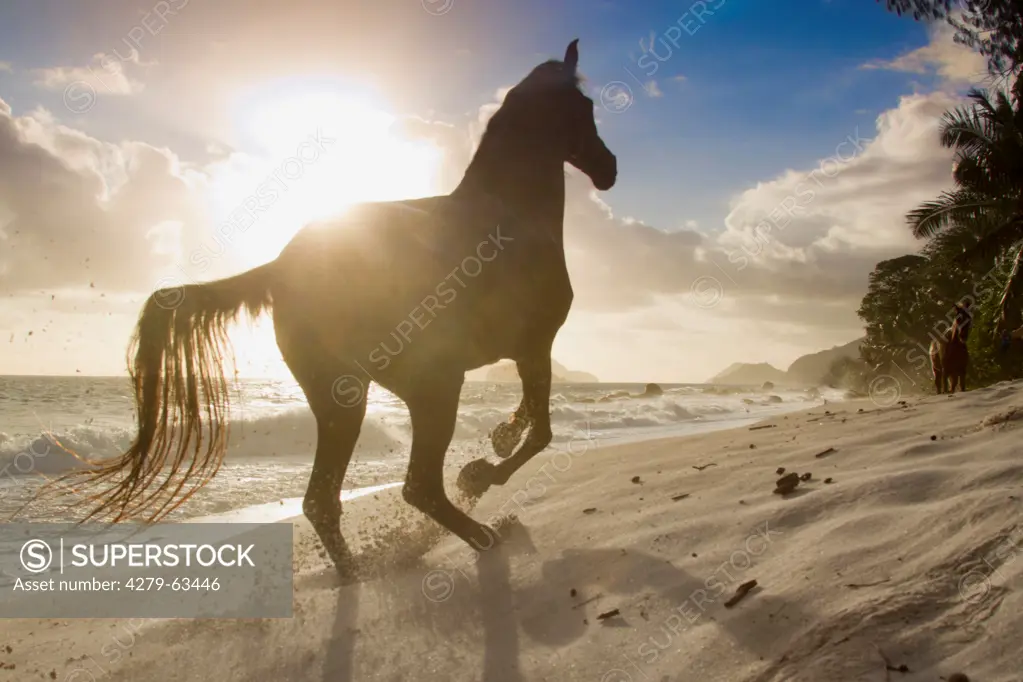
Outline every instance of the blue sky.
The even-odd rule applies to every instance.
[[[38,0],[5,6],[0,33],[0,99],[14,110],[6,120],[20,140],[42,146],[91,193],[100,185],[93,209],[104,234],[138,238],[139,272],[110,280],[106,327],[90,336],[81,314],[97,289],[81,290],[83,305],[48,326],[119,352],[104,367],[122,364],[119,338],[127,333],[158,268],[139,232],[169,220],[196,241],[213,228],[199,209],[201,190],[223,198],[245,186],[236,172],[275,162],[244,125],[249,112],[311,93],[366,97],[389,116],[422,119],[440,158],[432,184],[417,181],[409,162],[395,192],[448,191],[464,167],[472,133],[500,88],[513,85],[541,60],[561,56],[569,39],[580,38],[580,67],[597,108],[599,132],[619,159],[619,183],[594,204],[583,185],[570,191],[570,265],[579,301],[560,339],[563,364],[619,379],[648,377],[667,365],[665,379],[692,380],[734,360],[770,361],[783,367],[801,353],[846,342],[861,332],[854,310],[874,262],[919,248],[905,233],[904,212],[948,185],[951,160],[936,143],[936,119],[983,72],[983,59],[952,43],[948,31],[896,16],[870,0],[802,0],[782,5],[744,0],[664,2],[441,0],[386,0],[363,2],[165,0],[162,20],[153,19],[160,2]],[[715,274],[724,292],[719,304],[693,306],[690,284],[705,276],[706,252],[727,264],[754,227],[848,138],[881,141],[841,170],[803,217],[774,235],[749,266]],[[259,236],[264,246],[241,245],[216,274],[229,274],[272,257],[304,216],[298,205]],[[53,318],[14,281],[11,266],[1,270],[13,338]],[[93,106],[80,113],[65,107],[65,88],[89,66],[102,74]],[[114,212],[98,198],[138,185],[148,200],[130,203],[134,224],[114,224]],[[334,174],[379,154],[382,143],[355,135]],[[624,82],[634,96],[627,108],[601,107],[601,92],[613,82]],[[38,278],[38,291],[90,285],[64,268],[57,279]],[[0,185],[0,208],[16,215],[31,234],[30,209],[11,209],[32,188],[5,197]],[[347,112],[327,109],[303,119],[303,125],[333,124]],[[103,73],[93,55],[117,54],[116,73]],[[665,349],[699,347],[695,355],[681,358]],[[159,164],[145,165],[135,158],[141,148]],[[628,291],[609,290],[609,281],[630,281]],[[133,35],[138,60],[124,60]],[[284,129],[298,119],[270,124]]]
[[[560,56],[560,47],[573,37],[580,37],[583,70],[593,88],[618,79],[632,88],[637,100],[625,113],[602,115],[602,134],[619,156],[623,171],[642,181],[621,184],[606,195],[617,210],[655,225],[673,229],[691,218],[713,230],[721,227],[719,218],[733,190],[789,168],[805,166],[830,153],[838,142],[858,128],[870,129],[878,113],[893,106],[915,83],[928,84],[927,76],[859,68],[869,60],[894,57],[928,42],[925,25],[892,14],[868,0],[812,0],[785,4],[783,12],[774,4],[744,0],[712,0],[706,3],[654,2],[458,2],[442,17],[419,12],[411,0],[409,11],[387,24],[378,36],[381,53],[408,37],[424,53],[433,72],[391,94],[397,106],[414,115],[430,109],[453,120],[474,112],[499,84],[511,84],[543,57]],[[27,66],[83,62],[94,52],[124,47],[124,34],[152,4],[105,0],[87,5],[56,0],[16,3],[0,27],[0,59]],[[159,60],[177,43],[202,43],[202,35],[215,40],[219,29],[200,20],[209,0],[189,0],[179,17],[156,36],[146,36],[141,47],[145,60]],[[144,132],[149,142],[199,150],[206,146],[179,131],[162,129],[130,102],[114,113],[119,124],[94,121],[81,127],[111,134]],[[30,108],[40,103],[59,111],[59,93],[41,93],[12,77],[2,81],[6,101],[15,108]],[[662,97],[647,97],[633,77],[649,73],[653,63]],[[655,57],[638,65],[642,43],[653,36]],[[406,64],[409,74],[420,71],[422,60]],[[457,73],[456,78],[437,78],[438,73]]]

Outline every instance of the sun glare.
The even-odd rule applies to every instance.
[[[225,253],[243,269],[272,261],[300,228],[311,221],[341,214],[356,203],[415,198],[437,194],[443,152],[431,142],[406,139],[395,128],[396,118],[368,98],[344,95],[332,88],[290,87],[279,84],[240,97],[234,111],[235,153],[211,168],[210,211]],[[250,376],[290,377],[279,355],[270,321],[262,318],[253,325],[239,324],[233,332],[240,374]]]
[[[252,224],[232,240],[230,247],[248,266],[270,261],[305,223],[339,214],[355,203],[413,198],[439,193],[437,183],[443,152],[429,141],[408,140],[395,131],[396,117],[378,108],[368,99],[328,91],[286,91],[277,88],[247,99],[235,117],[241,152],[220,165],[214,183],[212,208],[217,225],[241,219]],[[255,220],[244,218],[250,212]]]

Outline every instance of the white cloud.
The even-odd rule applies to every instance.
[[[14,73],[13,65],[9,62],[4,61],[0,61],[0,72]]]
[[[91,64],[83,67],[55,67],[38,69],[34,71],[36,78],[34,84],[41,88],[51,90],[62,90],[73,84],[79,84],[98,92],[115,95],[128,95],[141,92],[145,85],[127,75],[126,66],[130,64],[132,68],[152,65],[156,62],[141,62],[137,50],[133,50],[127,58],[98,52],[94,55]]]
[[[657,80],[651,79],[644,84],[643,89],[649,97],[656,98],[662,97],[663,93],[658,85]]]
[[[926,45],[903,54],[891,60],[873,60],[860,67],[866,69],[882,69],[923,75],[935,73],[950,85],[969,85],[982,83],[987,77],[987,59],[971,48],[954,43],[955,29],[944,21],[930,25],[930,42]]]
[[[195,198],[174,154],[139,142],[106,143],[59,124],[43,109],[18,118],[0,100],[0,208],[8,216],[2,229],[5,247],[0,253],[0,290],[6,293],[94,284],[111,290],[138,291],[153,285],[152,270],[167,261],[154,253],[154,245],[146,231],[164,221],[177,220],[195,226]]]

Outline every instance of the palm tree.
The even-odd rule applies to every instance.
[[[974,89],[967,94],[971,104],[944,113],[941,128],[942,146],[956,151],[953,175],[955,189],[944,192],[934,201],[925,202],[906,215],[916,238],[929,238],[944,252],[958,252],[962,259],[1005,257],[1023,238],[1023,111],[1020,100],[1000,91],[992,99],[986,91]],[[1010,314],[1018,321],[1019,311],[1009,309],[1023,282],[1022,250],[1016,250],[1014,267],[1005,287],[1001,303],[1000,327],[1004,327]]]

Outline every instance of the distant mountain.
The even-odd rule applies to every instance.
[[[495,364],[466,373],[466,379],[470,381],[483,381],[499,383],[516,383],[520,382],[515,363],[511,361],[502,361]],[[569,370],[552,358],[552,383],[599,383],[599,379],[595,376],[585,372]]]
[[[767,363],[750,364],[746,363],[734,363],[723,371],[706,381],[711,384],[759,386],[768,381],[777,384],[786,382],[786,373]]]
[[[769,381],[775,384],[785,386],[810,386],[815,387],[819,385],[833,363],[840,358],[845,357],[854,359],[859,358],[859,349],[864,339],[859,339],[847,344],[800,357],[791,364],[787,371],[780,370],[767,363],[734,363],[720,373],[709,379],[706,383],[732,385],[759,386]]]
[[[800,357],[787,370],[787,379],[789,383],[817,386],[825,376],[834,362],[841,358],[859,359],[860,347],[864,339],[858,339],[847,344]]]

